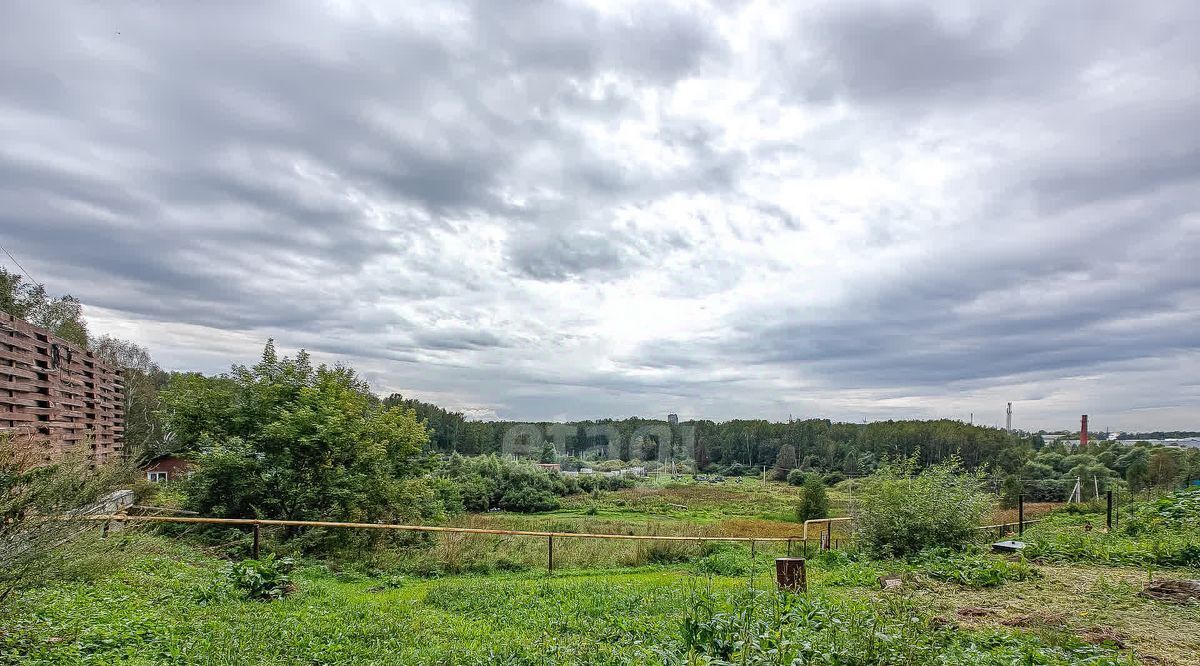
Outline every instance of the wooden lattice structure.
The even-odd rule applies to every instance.
[[[56,336],[49,330],[37,327],[6,313],[0,313],[0,433],[13,434],[12,441],[35,447],[35,452],[43,462],[49,462],[66,451],[85,446],[92,457],[99,462],[118,457],[123,448],[124,414],[124,389],[120,371],[97,359],[92,353]]]

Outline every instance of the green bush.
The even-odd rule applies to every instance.
[[[976,540],[979,535],[978,527],[991,508],[991,497],[983,491],[983,472],[965,473],[954,459],[928,468],[915,475],[916,459],[909,460],[887,463],[863,482],[858,498],[858,512],[855,522],[856,534],[860,546],[879,557],[898,557],[910,555],[931,547],[960,549]]]
[[[749,575],[753,562],[747,549],[730,543],[710,543],[707,548],[709,552],[694,563],[693,568],[697,574],[738,577]]]
[[[294,589],[290,574],[294,568],[295,562],[290,558],[275,559],[271,554],[260,560],[249,559],[234,563],[228,563],[222,573],[217,585],[224,585],[241,593],[248,599],[268,601],[281,599]]]
[[[502,495],[498,504],[500,508],[510,511],[527,513],[557,510],[561,505],[558,498],[547,491],[529,486],[518,486],[508,490]]]
[[[789,471],[787,475],[786,480],[789,485],[796,486],[802,485],[806,476],[805,472],[798,468]]]
[[[613,489],[625,486],[625,480],[618,478],[590,477],[566,478],[530,464],[501,458],[493,455],[470,457],[454,455],[441,471],[439,492],[444,499],[449,514],[460,505],[464,510],[480,512],[495,508],[524,513],[550,511],[560,507],[560,496],[603,488]]]
[[[828,517],[830,504],[822,478],[817,473],[809,473],[805,478],[801,492],[801,497],[796,511],[797,519],[803,521]]]

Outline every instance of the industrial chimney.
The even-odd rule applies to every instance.
[[[1085,450],[1088,444],[1088,417],[1085,413],[1081,418],[1080,451]]]
[[[1008,401],[1007,405],[1006,420],[1006,431],[1011,433],[1012,427],[1012,403]]]

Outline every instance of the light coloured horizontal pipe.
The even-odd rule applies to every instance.
[[[392,524],[259,519],[235,519],[200,517],[151,516],[132,516],[120,514],[63,517],[64,520],[155,522],[241,526],[284,526],[374,529],[425,532],[433,532],[541,537],[668,541],[775,542],[804,541],[804,537],[697,536],[663,535],[635,535],[530,531]]]

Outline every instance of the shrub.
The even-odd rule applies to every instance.
[[[223,571],[217,585],[226,585],[240,592],[248,599],[268,601],[281,599],[295,589],[290,576],[295,561],[290,558],[275,559],[271,554],[260,560],[249,559],[227,565]]]
[[[835,485],[844,481],[848,478],[843,472],[829,472],[823,476],[823,482],[828,486]]]
[[[818,474],[810,473],[805,478],[801,492],[801,497],[796,512],[798,520],[802,522],[808,520],[828,517],[830,504],[823,481]]]
[[[696,573],[702,574],[735,577],[746,576],[750,571],[753,563],[747,549],[727,543],[711,543],[706,550],[711,551],[695,562],[693,566]]]
[[[858,498],[858,512],[855,523],[857,536],[861,546],[877,556],[886,557],[908,556],[930,547],[959,549],[973,542],[978,536],[977,528],[992,506],[990,496],[983,491],[982,472],[964,473],[955,459],[928,468],[918,475],[914,475],[917,460],[911,458],[904,461],[887,463],[864,482]]]
[[[624,486],[625,481],[619,478],[607,479],[596,477],[565,478],[560,475],[528,464],[487,455],[467,458],[453,458],[441,472],[445,475],[441,481],[446,487],[441,493],[445,501],[447,512],[453,514],[459,505],[467,511],[483,511],[495,507],[518,512],[533,512],[553,510],[559,507],[559,497],[584,491],[591,491],[602,487],[613,489]],[[451,489],[451,485],[457,488],[457,498]]]
[[[789,485],[798,486],[802,485],[806,476],[805,472],[798,468],[789,471],[786,480]]]
[[[519,486],[506,491],[499,500],[499,507],[508,511],[521,512],[535,512],[550,511],[560,508],[560,503],[558,498],[547,491],[527,486]]]

